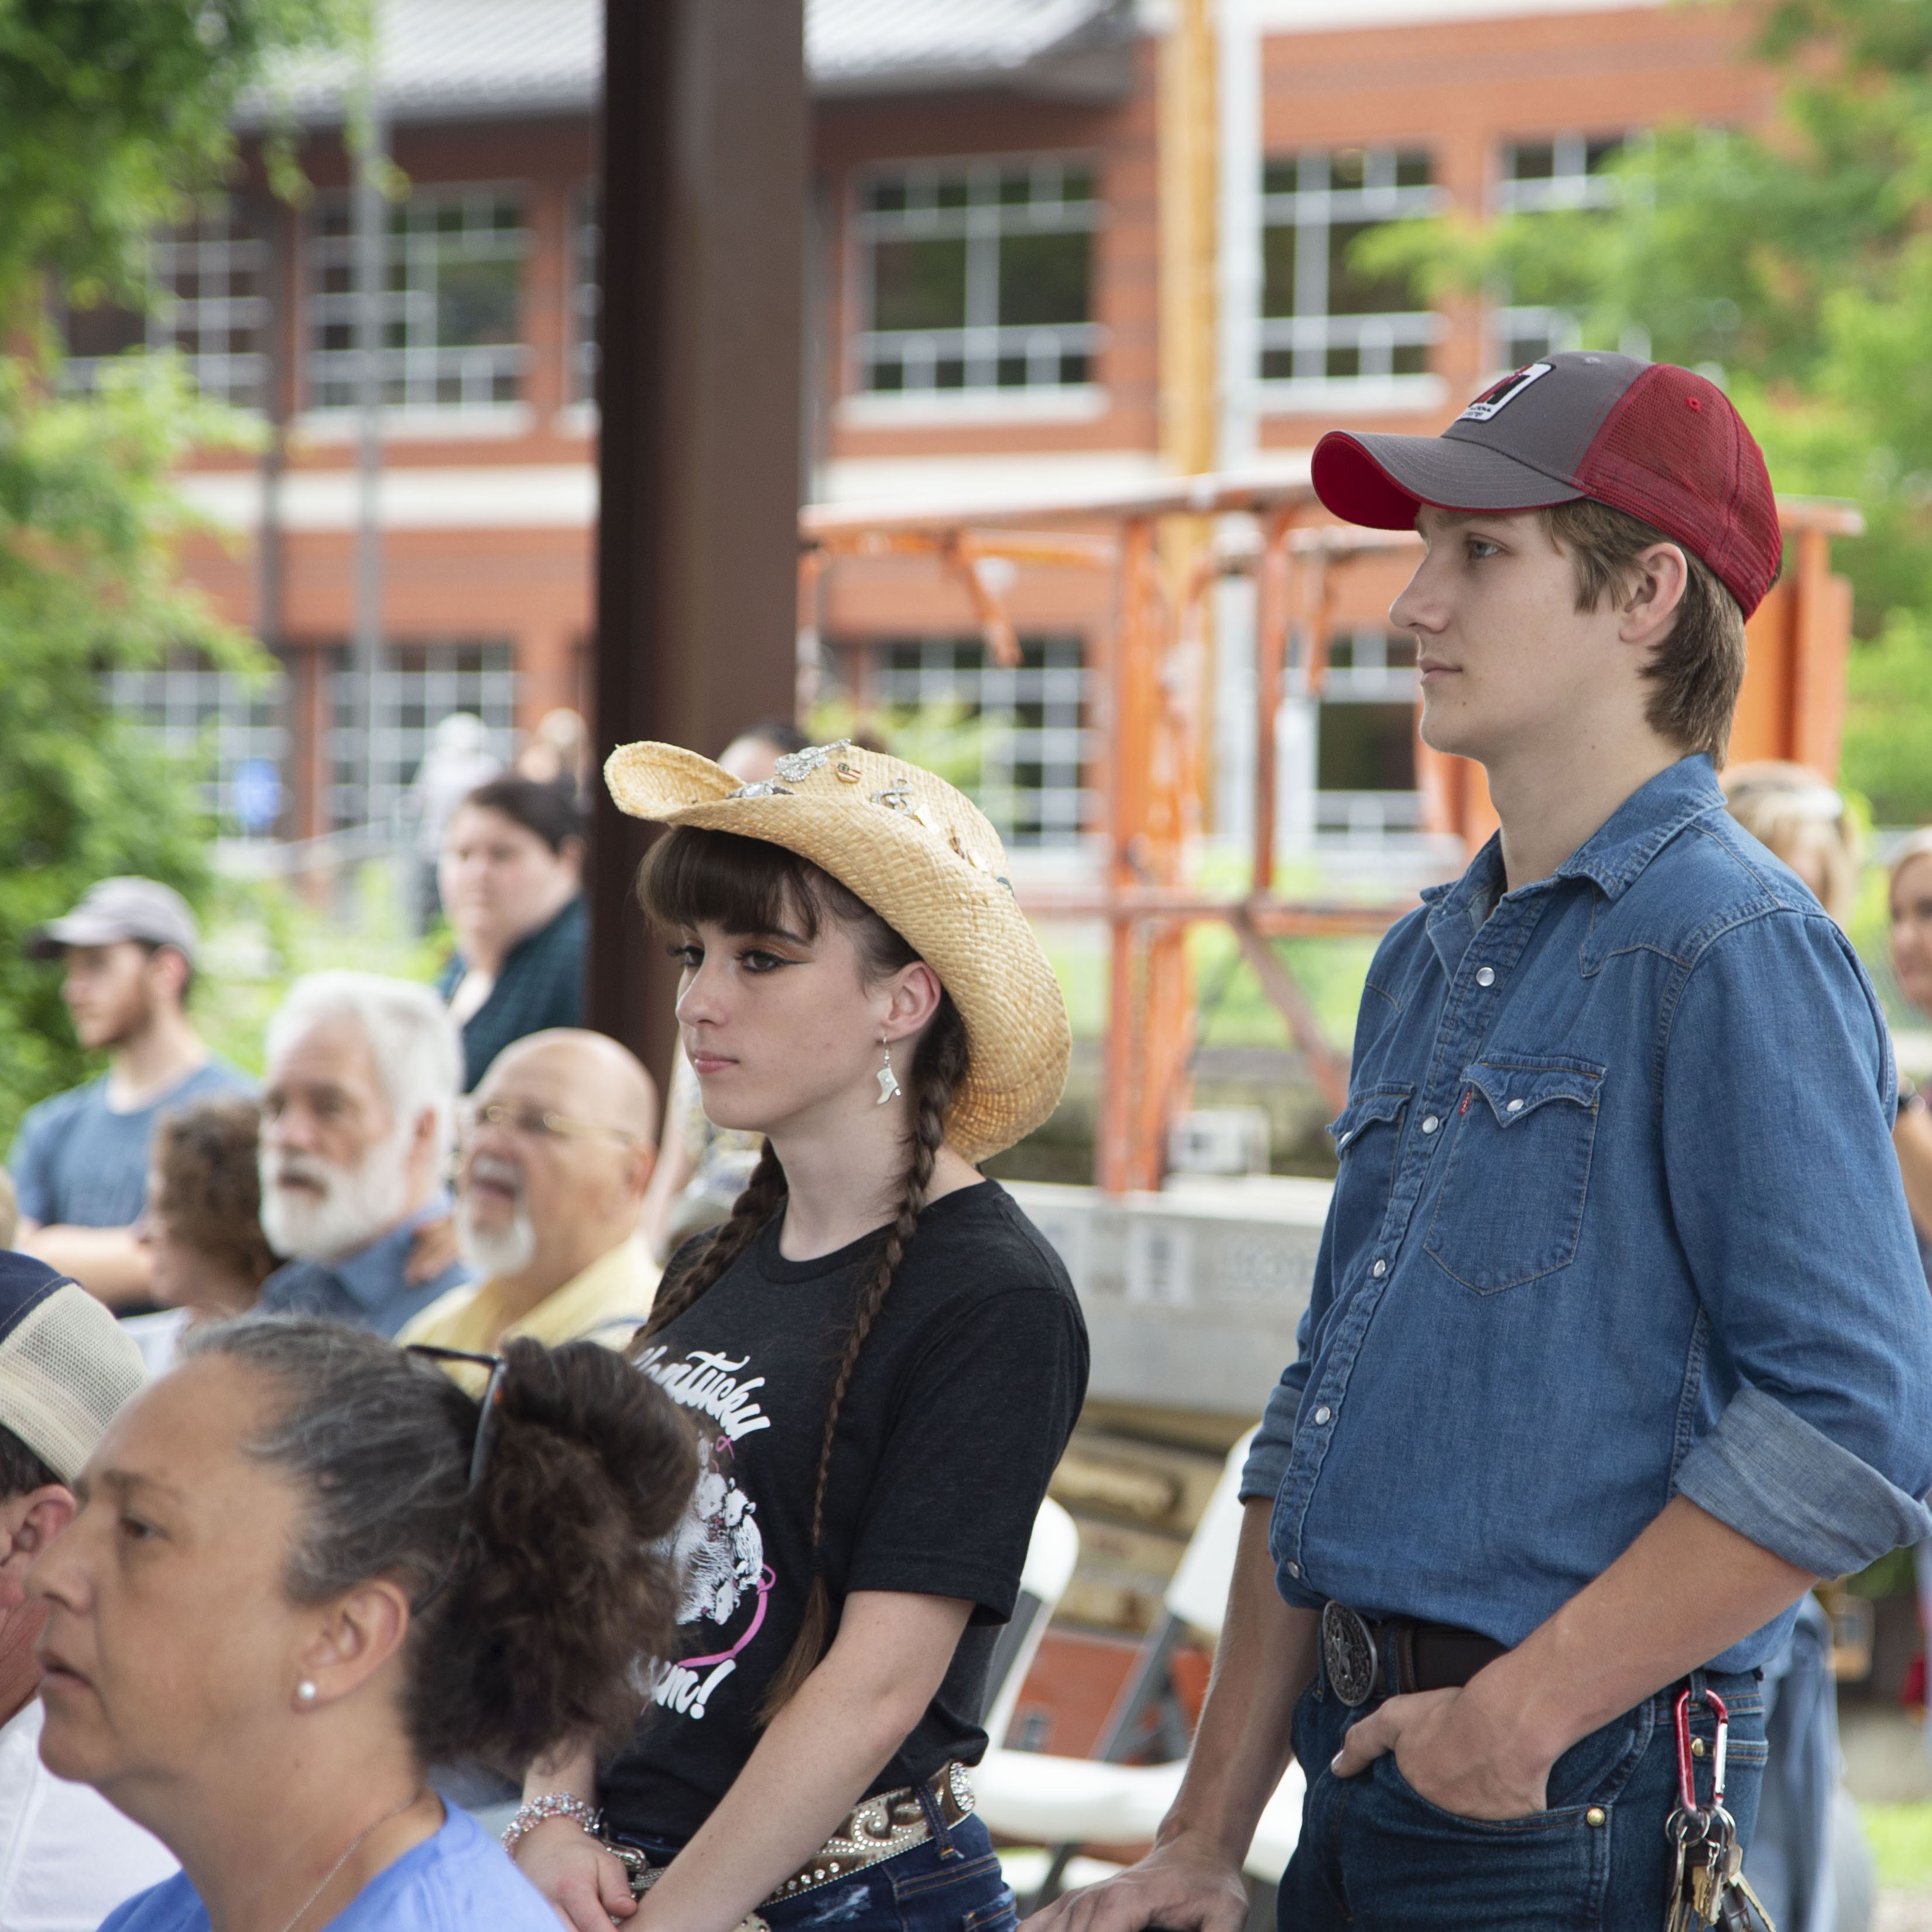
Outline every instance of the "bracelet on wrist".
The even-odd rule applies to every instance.
[[[522,1804],[500,1835],[506,1851],[512,1852],[522,1838],[540,1823],[554,1817],[574,1820],[586,1833],[596,1838],[601,1833],[603,1822],[601,1812],[596,1806],[568,1792],[545,1793]]]

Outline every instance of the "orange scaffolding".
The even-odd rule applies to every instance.
[[[1016,665],[1019,643],[1003,592],[1014,568],[1071,567],[1111,574],[1114,618],[1098,642],[1100,769],[1106,863],[1095,886],[1025,888],[1021,904],[1036,919],[1103,920],[1111,930],[1108,1016],[1095,1180],[1109,1192],[1159,1186],[1170,1121],[1186,1106],[1196,1025],[1185,935],[1194,922],[1223,921],[1288,1029],[1325,1101],[1337,1112],[1346,1102],[1348,1057],[1330,1041],[1275,940],[1379,934],[1413,904],[1286,898],[1276,890],[1276,719],[1292,674],[1316,698],[1326,682],[1336,572],[1360,558],[1415,546],[1413,535],[1342,528],[1327,521],[1307,484],[1206,476],[1077,499],[954,503],[898,510],[814,506],[800,518],[800,625],[816,634],[826,572],[842,560],[919,554],[934,559],[964,590],[994,664]],[[1779,506],[1793,564],[1748,626],[1748,665],[1732,746],[1736,758],[1788,758],[1834,772],[1843,722],[1850,588],[1829,571],[1829,539],[1859,532],[1858,513],[1844,504],[1788,500]],[[1257,580],[1253,827],[1246,890],[1224,896],[1202,892],[1194,878],[1210,740],[1206,607],[1214,582],[1236,574]],[[1456,835],[1473,851],[1496,824],[1480,766],[1432,752],[1417,741],[1426,829]],[[1239,519],[1246,541],[1216,542],[1206,519]]]

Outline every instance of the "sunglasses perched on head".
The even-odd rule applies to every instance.
[[[492,1437],[496,1414],[502,1400],[503,1384],[508,1364],[503,1357],[423,1344],[410,1344],[405,1346],[404,1353],[436,1361],[457,1362],[488,1369],[488,1378],[480,1401],[480,1411],[468,1473],[468,1487],[475,1490],[484,1471]]]

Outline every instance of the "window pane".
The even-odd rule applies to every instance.
[[[957,328],[965,324],[966,244],[960,238],[880,241],[873,249],[872,327],[879,331]]]
[[[514,260],[471,260],[446,258],[438,264],[436,334],[439,346],[458,346],[515,342],[518,339],[518,305],[520,263]]]
[[[1085,322],[1090,315],[1089,281],[1090,237],[1086,232],[1006,235],[999,242],[999,320],[1004,325],[1023,325]]]
[[[1555,173],[1554,147],[1551,142],[1519,144],[1508,151],[1508,172],[1509,178],[1517,180],[1550,179]]]
[[[1318,728],[1317,788],[1324,791],[1404,791],[1414,789],[1414,709],[1408,704],[1328,702],[1319,706]]]
[[[1262,314],[1267,316],[1288,316],[1295,314],[1296,292],[1297,230],[1292,226],[1270,226],[1264,230],[1262,244],[1263,271]]]
[[[66,330],[68,353],[76,358],[94,358],[113,356],[140,346],[146,339],[146,319],[140,311],[104,302],[91,308],[69,309]]]
[[[1372,274],[1352,264],[1352,244],[1358,237],[1387,224],[1371,222],[1336,223],[1330,227],[1329,312],[1334,315],[1407,312],[1418,307],[1408,290],[1406,275],[1397,274]]]
[[[1397,187],[1424,187],[1430,184],[1432,178],[1430,157],[1426,152],[1399,153],[1396,158],[1396,181]]]

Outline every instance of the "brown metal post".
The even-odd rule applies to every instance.
[[[715,754],[739,727],[764,715],[790,716],[794,700],[805,195],[808,136],[802,0],[606,0],[598,625],[592,686],[598,749],[643,738],[667,739]],[[631,890],[646,828],[617,813],[598,784],[586,892],[592,924],[587,1001],[591,1023],[640,1051],[662,1078],[672,1046],[674,978],[668,960],[645,933]]]

